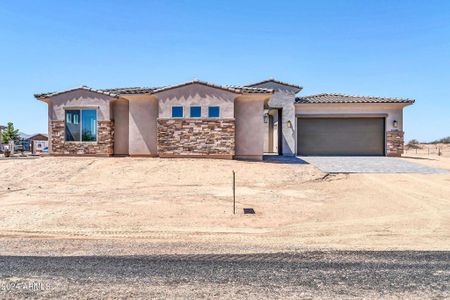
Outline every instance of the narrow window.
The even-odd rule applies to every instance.
[[[96,141],[97,137],[97,121],[96,110],[82,110],[82,141],[85,142],[83,141],[89,142]]]
[[[218,106],[212,106],[208,107],[208,117],[211,118],[219,118],[220,116],[220,107]]]
[[[183,118],[183,107],[181,106],[173,106],[172,109],[172,118]]]
[[[190,109],[190,117],[193,118],[201,118],[201,107],[199,106],[191,106]]]
[[[66,116],[65,133],[65,140],[68,141],[80,141],[80,129],[79,122],[78,122],[80,114],[80,110],[66,110],[65,112]]]

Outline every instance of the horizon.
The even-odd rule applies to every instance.
[[[0,5],[0,30],[4,47],[0,48],[1,75],[0,126],[12,121],[16,128],[27,134],[47,133],[47,106],[33,97],[35,93],[63,90],[81,85],[97,88],[114,88],[132,86],[154,86],[175,84],[196,78],[221,85],[240,85],[272,78],[305,87],[297,96],[327,93],[406,98],[416,99],[416,103],[404,110],[405,143],[413,138],[426,143],[449,136],[450,117],[449,93],[447,87],[450,77],[450,3],[446,1],[371,2],[347,1],[296,2],[282,1],[275,6],[266,1],[246,1],[237,7],[229,2],[179,1],[175,2],[135,1],[128,3],[117,1],[81,1],[71,5],[54,1],[25,1],[18,3],[11,1]]]

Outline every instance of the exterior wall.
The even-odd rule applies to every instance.
[[[86,90],[79,89],[51,97],[50,101],[52,105],[49,105],[49,120],[60,120],[60,121],[65,119],[65,109],[70,108],[89,108],[91,107],[97,109],[97,121],[102,121],[111,120],[111,113],[110,102],[115,99],[109,96],[100,94]]]
[[[295,125],[296,127],[295,105],[295,95],[299,89],[291,87],[272,82],[265,82],[267,83],[260,84],[254,87],[266,88],[275,90],[275,92],[269,101],[267,105],[271,108],[282,108],[282,135],[283,133],[282,142],[282,147],[283,155],[287,155],[290,156],[295,155],[296,145],[296,132]],[[288,121],[290,121],[292,128],[288,127]]]
[[[189,110],[190,106],[202,106],[202,118],[208,118],[208,106],[220,106],[220,119],[234,119],[234,100],[237,95],[231,92],[215,88],[210,87],[200,84],[193,83],[189,85],[183,86],[165,91],[156,94],[159,100],[159,118],[171,118],[172,106],[184,106],[184,117],[189,119]]]
[[[403,108],[407,105],[401,104],[360,104],[296,104],[295,107],[297,116],[305,115],[330,116],[350,116],[361,117],[368,116],[385,116],[386,145],[386,156],[399,156],[403,151]],[[392,126],[394,121],[397,121],[397,127]]]
[[[111,118],[111,102],[115,99],[109,96],[96,93],[88,90],[79,89],[53,96],[45,101],[48,103],[48,112],[49,128],[48,132],[49,140],[49,154],[60,155],[94,155],[107,156],[112,155],[114,144],[114,124]],[[97,113],[97,142],[65,142],[65,109],[78,109],[80,108],[89,108],[96,109]]]
[[[235,99],[236,135],[236,158],[262,160],[264,152],[264,136],[265,130],[264,117],[264,98],[262,101],[261,97],[242,96]]]
[[[157,156],[157,129],[158,107],[158,99],[152,95],[125,95],[126,99],[129,100],[129,155],[140,156]]]
[[[226,120],[206,119],[158,119],[158,152],[160,157],[178,157],[201,156],[211,157],[232,158],[235,153],[235,121],[231,119]]]
[[[129,101],[125,99],[120,99],[112,102],[112,107],[114,122],[114,155],[129,155]]]
[[[97,142],[65,142],[65,126],[64,121],[55,120],[50,122],[51,132],[51,153],[55,155],[86,155],[105,156],[109,156],[113,154],[114,140],[114,125],[113,121],[98,121],[98,125]]]

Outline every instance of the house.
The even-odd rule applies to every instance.
[[[48,137],[46,134],[38,133],[39,134],[35,134],[28,137],[27,140],[29,144],[29,151],[34,155],[40,154],[45,151],[48,146]]]
[[[310,96],[295,96],[302,90],[300,86],[276,80],[270,79],[244,86],[224,86],[197,80],[180,84],[162,87],[143,87],[104,89],[95,89],[83,86],[65,91],[37,94],[36,98],[48,104],[49,153],[55,155],[78,155],[188,157],[232,158],[261,160],[265,153],[284,155],[361,155],[400,156],[403,151],[403,108],[415,102],[409,99],[355,96],[336,94],[321,94]]]

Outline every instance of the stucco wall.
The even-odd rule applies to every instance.
[[[126,98],[129,102],[129,155],[146,155],[157,156],[157,129],[158,107],[158,101],[156,97],[152,95],[127,95]]]
[[[296,88],[287,86],[272,82],[265,82],[267,83],[260,84],[254,87],[266,88],[275,90],[275,92],[272,96],[267,105],[272,108],[282,108],[282,149],[283,155],[295,155],[295,141],[296,133],[295,128],[296,124],[295,115],[295,93],[299,90]],[[289,120],[292,126],[290,129],[288,126],[288,122]]]
[[[64,93],[51,97],[49,107],[49,120],[56,121],[63,121],[65,118],[65,109],[75,108],[89,108],[91,107],[97,109],[97,121],[107,121],[111,120],[111,113],[110,102],[115,99],[109,96],[85,90],[81,89]]]
[[[261,160],[263,156],[264,146],[264,135],[265,131],[264,118],[264,100],[261,100],[261,97],[241,96],[235,99],[234,112],[235,110],[236,134],[236,158]]]
[[[48,145],[49,154],[61,154],[60,148],[55,152],[56,147],[61,147],[61,143],[64,143],[64,139],[58,138],[54,136],[55,132],[53,121],[59,121],[64,125],[65,115],[65,109],[90,108],[97,110],[97,122],[110,121],[111,119],[111,109],[110,104],[115,98],[82,89],[79,89],[57,95],[45,100],[48,105],[48,123],[49,147]],[[57,133],[60,135],[64,133],[64,127],[62,127],[62,132]],[[53,145],[54,141],[58,141],[58,145]],[[108,154],[107,151],[100,151],[104,154]],[[92,142],[90,148],[92,148]]]
[[[115,126],[114,135],[114,155],[129,155],[129,101],[125,99],[119,99],[112,102],[112,106],[113,116]]]
[[[386,115],[386,131],[396,130],[403,131],[403,107],[406,105],[398,104],[296,104],[295,107],[296,115],[320,115],[333,114],[366,115],[375,114]],[[395,119],[398,123],[397,129],[393,127],[393,122]]]
[[[192,84],[165,91],[155,94],[155,95],[159,100],[159,118],[172,118],[172,106],[184,106],[184,118],[189,118],[189,110],[190,106],[202,106],[202,118],[208,118],[208,106],[220,106],[220,119],[230,119],[234,118],[234,98],[238,95],[231,92],[194,83]]]

